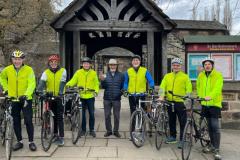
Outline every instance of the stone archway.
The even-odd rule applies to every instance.
[[[110,58],[114,58],[118,60],[119,64],[118,68],[120,72],[125,72],[131,65],[131,57],[135,54],[130,51],[124,48],[118,47],[109,47],[98,51],[94,54],[95,64],[95,69],[98,71],[103,71],[103,73],[106,73],[108,68],[107,65],[108,62]]]

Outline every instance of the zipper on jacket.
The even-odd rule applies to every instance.
[[[205,90],[205,96],[206,98],[206,94],[208,83],[208,79],[209,75],[208,74],[207,78]],[[207,104],[208,102],[206,100],[206,106],[209,106]]]
[[[173,84],[172,91],[173,94],[172,95],[172,102],[173,100],[174,88],[176,76],[175,72],[174,74],[173,72],[174,76]]]
[[[18,100],[18,74],[19,70],[18,73],[16,69],[15,72],[16,70],[16,94]]]
[[[54,96],[55,94],[55,72],[54,74]],[[57,95],[56,94],[56,96],[57,96]]]

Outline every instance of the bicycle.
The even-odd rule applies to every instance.
[[[13,126],[13,117],[11,116],[12,108],[12,100],[15,98],[5,96],[4,98],[4,102],[1,104],[0,109],[2,111],[0,115],[0,133],[2,141],[2,145],[5,145],[6,157],[7,160],[9,160],[11,159],[12,151],[12,147],[14,135]]]
[[[194,109],[194,102],[197,101],[207,101],[203,98],[200,98],[196,97],[196,98],[188,96],[183,96],[172,94],[174,93],[170,91],[168,92],[174,96],[181,98],[184,100],[190,100],[191,102],[190,107],[191,108],[187,109],[188,115],[186,124],[184,129],[183,136],[182,156],[182,159],[184,160],[188,160],[190,156],[191,150],[193,145],[193,141],[194,139],[195,143],[199,140],[200,140],[201,146],[204,147],[210,145],[210,139],[208,130],[208,126],[206,118],[202,116],[199,109]],[[194,113],[201,116],[200,117],[198,124],[197,123],[195,117],[194,118]]]
[[[81,136],[80,137],[82,122],[82,116],[81,118],[82,110],[82,104],[80,100],[79,92],[83,91],[83,88],[81,87],[74,87],[72,88],[67,88],[67,90],[65,92],[65,101],[68,101],[66,100],[71,99],[71,107],[70,112],[67,116],[69,120],[71,125],[72,137],[72,143],[75,144],[76,144]]]
[[[160,131],[160,125],[157,123],[160,123],[160,119],[159,116],[161,115],[160,106],[157,101],[156,98],[158,96],[154,95],[150,95],[151,99],[152,100],[141,100],[139,97],[138,105],[137,103],[136,109],[132,114],[130,122],[130,136],[134,145],[139,148],[139,147],[143,146],[144,142],[145,142],[145,138],[146,122],[149,122],[150,125],[155,127],[156,132],[154,133],[158,134],[155,139],[156,147],[158,147],[160,150],[161,142],[158,141],[161,134],[162,137],[162,131]],[[150,112],[146,112],[141,106],[142,103],[150,103],[151,107],[151,111]],[[143,93],[139,95],[137,94],[128,94],[128,96],[134,96],[135,98],[138,96],[146,96],[150,94],[144,93]],[[164,120],[163,122],[165,123],[166,121]],[[158,133],[157,131],[158,129]]]
[[[40,95],[40,99],[44,101],[42,119],[41,136],[41,144],[43,148],[43,149],[46,153],[50,148],[54,137],[54,119],[53,117],[55,116],[50,107],[49,106],[49,102],[53,101],[57,99],[62,99],[62,97],[60,96],[53,96],[53,92],[36,92],[38,96],[39,95]]]
[[[156,101],[156,104],[154,102],[153,105],[158,105],[157,106],[158,108],[157,110],[158,114],[155,130],[155,145],[158,151],[160,149],[165,135],[165,138],[169,137],[170,130],[169,127],[169,119],[168,114],[167,107],[172,107],[174,110],[174,104],[164,100],[160,101]],[[154,108],[153,106],[152,108]]]

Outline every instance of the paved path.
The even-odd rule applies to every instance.
[[[71,142],[69,130],[67,126],[65,134],[66,136],[65,143],[65,147],[57,147],[56,145],[52,145],[51,149],[47,152],[43,151],[40,144],[40,128],[37,122],[35,129],[35,134],[36,142],[38,146],[38,150],[35,152],[29,152],[26,136],[25,128],[23,128],[24,133],[25,141],[24,149],[13,153],[13,160],[63,160],[67,159],[72,160],[135,160],[133,159],[142,160],[176,160],[181,159],[181,150],[177,149],[176,144],[169,145],[165,144],[162,147],[160,151],[156,150],[154,142],[154,138],[148,138],[144,146],[140,148],[136,148],[132,143],[132,142],[128,140],[129,134],[128,130],[129,126],[129,113],[128,102],[125,98],[122,101],[120,132],[122,136],[119,140],[113,136],[106,138],[103,137],[105,130],[103,108],[101,99],[101,95],[96,101],[96,123],[95,127],[97,132],[97,137],[93,138],[89,136],[84,137],[79,140],[78,144],[74,145]],[[240,131],[226,130],[222,130],[222,140],[221,147],[224,160],[235,160],[240,159],[240,142],[239,138],[240,134]],[[191,160],[211,160],[213,156],[201,153],[201,148],[199,144],[196,144],[193,149],[193,151],[191,154]],[[0,145],[0,159],[4,159],[4,148]]]

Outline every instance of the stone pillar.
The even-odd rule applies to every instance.
[[[147,58],[148,56],[147,61],[147,67],[149,70],[154,80],[154,32],[152,31],[148,31],[147,34]]]
[[[81,47],[80,38],[80,31],[74,31],[73,34],[73,71],[75,74],[76,70],[78,70],[80,67],[80,59],[81,55],[79,54],[81,54],[81,50],[80,45]]]

